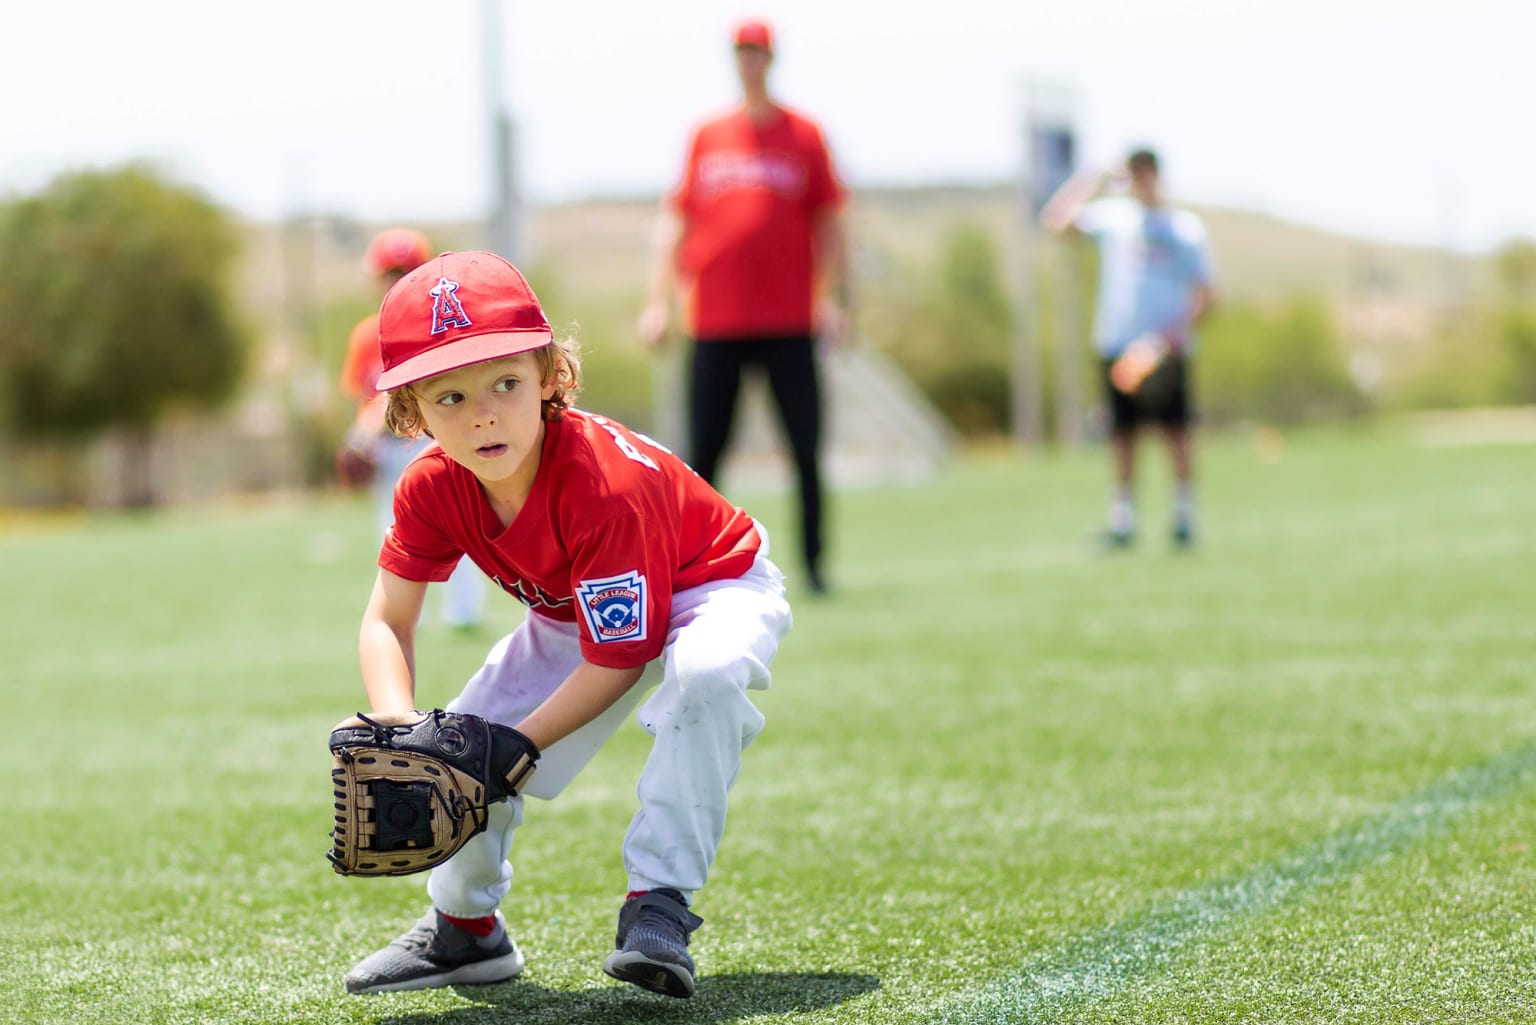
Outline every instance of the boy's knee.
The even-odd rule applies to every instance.
[[[671,653],[669,674],[686,698],[705,697],[720,693],[744,693],[754,682],[767,676],[767,668],[750,647],[713,643],[676,644]]]
[[[744,694],[750,674],[747,666],[740,659],[730,660],[692,660],[675,666],[674,681],[681,701],[686,706],[712,703],[718,700],[739,697]]]
[[[753,679],[754,670],[751,658],[739,652],[726,653],[701,646],[689,652],[674,650],[662,685],[641,710],[639,718],[647,730],[652,732],[668,721],[675,727],[685,727],[716,719],[735,721],[744,716],[751,717],[755,711],[747,711],[751,704],[745,692]]]

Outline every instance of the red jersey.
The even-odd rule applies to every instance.
[[[341,374],[340,385],[343,392],[359,404],[355,420],[356,425],[374,431],[382,431],[387,403],[385,396],[376,389],[377,381],[383,370],[382,358],[379,346],[379,315],[375,312],[359,321],[350,334]]]
[[[350,334],[341,374],[340,385],[345,394],[359,401],[372,401],[377,395],[376,383],[383,369],[382,360],[379,348],[379,314],[373,313],[359,321]]]
[[[818,214],[841,203],[845,192],[835,173],[820,129],[812,119],[778,106],[767,124],[755,124],[742,108],[698,126],[691,140],[683,180],[669,199],[685,224],[679,259],[679,273],[692,288],[688,304],[690,329],[695,338],[734,338],[810,334],[812,327],[815,274],[813,230]]]
[[[409,464],[396,486],[393,526],[386,535],[378,562],[387,571],[414,581],[445,581],[463,554],[535,614],[579,624],[583,657],[594,664],[617,668],[635,667],[658,657],[666,641],[673,593],[711,581],[739,577],[751,567],[761,543],[752,518],[721,496],[681,460],[651,440],[601,416],[571,409],[564,418],[547,423],[537,473],[528,499],[509,528],[502,526],[474,474],[434,446]]]

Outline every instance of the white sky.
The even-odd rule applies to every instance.
[[[501,0],[503,70],[495,84],[484,68],[483,0],[265,0],[261,3],[43,0],[5,5],[0,56],[0,191],[37,189],[57,170],[147,157],[249,217],[313,209],[377,219],[476,217],[489,206],[487,95],[499,88],[520,129],[519,174],[530,202],[660,192],[676,175],[689,125],[736,100],[727,30],[741,14],[764,14],[779,31],[774,92],[822,121],[849,184],[1017,180],[1025,81],[1067,81],[1075,91],[1080,153],[1093,163],[1113,160],[1138,141],[1160,150],[1170,191],[1183,200],[1264,210],[1296,221],[1383,238],[1482,248],[1517,234],[1536,235],[1536,132],[1527,109],[1536,92],[1536,5],[1523,0],[890,0]]]

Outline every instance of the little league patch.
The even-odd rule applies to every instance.
[[[595,642],[623,642],[644,640],[647,636],[645,588],[645,577],[636,571],[617,576],[581,581],[575,589],[575,595]]]

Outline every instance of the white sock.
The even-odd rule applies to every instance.
[[[1118,534],[1131,534],[1135,528],[1135,512],[1133,492],[1130,488],[1122,487],[1117,489],[1110,506],[1108,518],[1108,525],[1111,532]]]
[[[1174,518],[1176,523],[1187,526],[1192,526],[1194,519],[1195,508],[1192,487],[1189,482],[1178,482],[1175,487],[1174,506]]]

